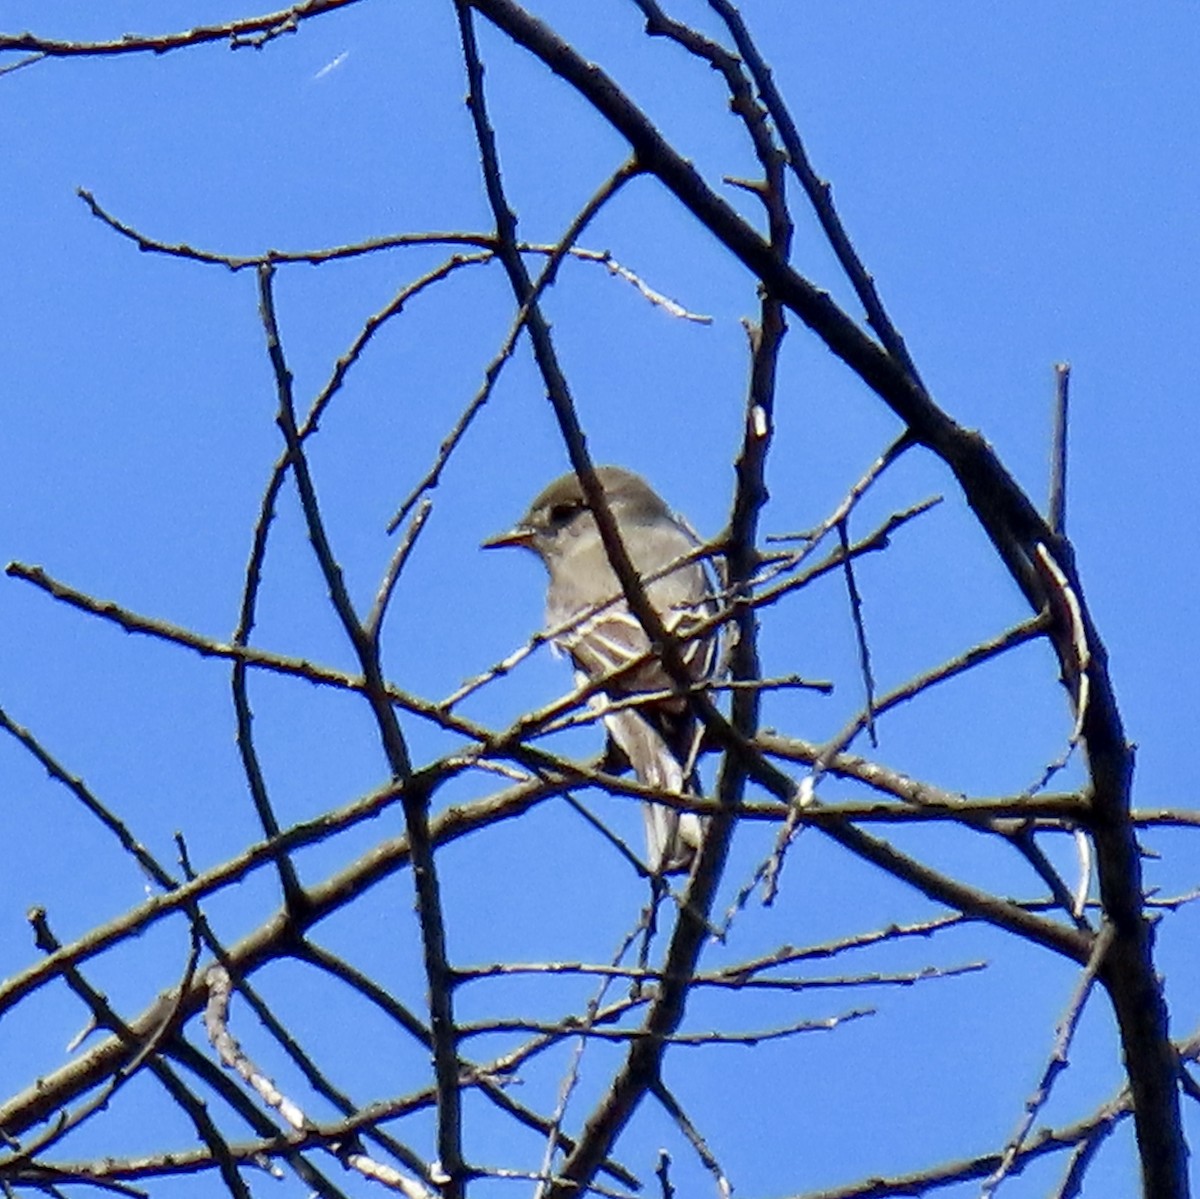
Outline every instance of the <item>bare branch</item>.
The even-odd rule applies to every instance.
[[[359,0],[306,0],[275,12],[216,25],[198,26],[186,31],[157,35],[127,34],[116,40],[104,42],[65,41],[43,38],[31,33],[0,34],[0,53],[23,50],[42,58],[112,56],[140,53],[162,54],[171,51],[216,42],[225,42],[233,49],[245,47],[259,48],[281,34],[296,32],[303,21],[354,5]]]
[[[1052,451],[1052,463],[1047,522],[1052,531],[1059,536],[1065,535],[1066,498],[1068,450],[1067,443],[1069,411],[1069,394],[1070,364],[1064,362],[1055,364],[1056,390]]]

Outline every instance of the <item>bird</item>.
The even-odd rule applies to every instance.
[[[651,645],[641,624],[629,609],[577,474],[569,472],[543,488],[513,529],[483,541],[483,548],[518,547],[534,552],[549,573],[545,616],[555,647],[571,657],[579,684],[598,680],[647,653]],[[655,578],[655,574],[699,548],[699,539],[642,477],[619,466],[600,466],[595,471],[624,546],[664,627],[680,637],[716,613],[716,600],[708,569],[695,558]],[[700,795],[695,767],[702,731],[685,697],[677,695],[631,705],[638,694],[678,690],[659,658],[653,655],[611,681],[593,704],[600,709],[608,734],[625,755],[639,782],[660,792]],[[697,856],[707,821],[662,803],[643,804],[649,867],[654,876],[689,872]],[[719,633],[713,631],[678,643],[689,678],[698,683],[713,678],[717,667]]]

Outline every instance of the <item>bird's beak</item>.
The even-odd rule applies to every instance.
[[[517,525],[512,529],[484,540],[481,544],[481,549],[513,547],[531,548],[534,534],[532,530],[525,526]]]

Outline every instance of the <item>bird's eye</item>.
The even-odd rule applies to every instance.
[[[575,501],[568,501],[554,504],[549,511],[551,524],[560,525],[569,522],[581,509],[581,504]]]

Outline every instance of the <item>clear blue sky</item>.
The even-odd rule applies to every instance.
[[[849,3],[808,5],[749,0],[742,6],[857,245],[938,402],[986,436],[1039,503],[1046,489],[1053,362],[1074,366],[1068,525],[1138,757],[1137,804],[1194,807],[1196,676],[1200,304],[1200,33],[1194,5]],[[318,248],[396,232],[491,228],[470,132],[451,4],[363,2],[254,52],[211,46],[166,55],[42,62],[0,78],[0,380],[0,552],[137,610],[225,638],[233,628],[258,500],[280,443],[252,276],[140,253],[89,216],[76,187],[149,236],[229,253]],[[992,959],[988,973],[894,991],[696,1004],[690,1027],[765,1027],[875,1003],[875,1018],[768,1050],[674,1051],[670,1076],[743,1196],[790,1193],[1001,1148],[1035,1084],[1075,978],[1061,963],[993,936],[961,935],[845,965],[853,972]],[[706,535],[725,521],[745,385],[744,317],[755,313],[753,284],[648,181],[635,181],[584,237],[713,324],[676,321],[595,265],[568,264],[547,305],[594,457],[639,469]],[[0,584],[0,705],[63,757],[167,861],[180,828],[200,868],[227,858],[256,834],[235,753],[225,669],[70,612],[20,582]],[[524,344],[446,477],[385,631],[388,667],[401,686],[437,698],[523,641],[540,621],[542,577],[531,559],[477,552],[567,460]],[[354,598],[367,606],[393,545],[382,529],[477,386],[512,317],[507,285],[497,266],[472,266],[416,301],[357,365],[314,441],[313,466]],[[454,960],[607,958],[643,898],[626,870],[565,808],[547,808],[444,855]],[[892,686],[1026,615],[944,473],[915,455],[867,502],[856,531],[935,491],[949,499],[860,575],[880,687]],[[1046,653],[1029,648],[882,725],[881,760],[974,796],[1020,791],[1061,751],[1070,721]],[[140,901],[144,880],[14,742],[1,739],[0,788],[7,845],[0,913],[0,976],[34,960],[24,911],[41,902],[64,940]],[[549,73],[485,29],[489,100],[522,237],[552,242],[625,151]],[[882,406],[795,322],[783,358],[767,532],[815,526],[897,430]],[[754,169],[713,73],[643,35],[635,6],[547,0],[534,8],[616,76],[715,184]],[[269,677],[252,690],[273,797],[285,823],[313,815],[377,785],[384,771],[363,705]],[[808,833],[794,851],[776,908],[751,908],[721,960],[923,917],[932,909]],[[368,315],[445,254],[423,248],[279,274],[279,320],[301,401],[315,393]],[[765,619],[766,670],[835,679],[834,699],[805,695],[770,707],[770,722],[814,740],[833,733],[861,701],[845,598],[830,582]],[[290,491],[276,523],[256,644],[349,668]],[[421,1056],[381,1029],[377,1052],[306,975],[276,971],[260,980],[360,1100],[416,1086]],[[241,2],[174,4],[6,3],[0,29],[79,39],[180,28],[250,12]],[[325,936],[417,1003],[423,991],[404,875]],[[0,1025],[0,1097],[53,1068],[83,1017],[65,993]],[[1107,1008],[1096,999],[1046,1121],[1065,1124],[1109,1097],[1120,1076]],[[995,847],[920,827],[896,833],[900,845],[984,884],[1024,896],[1034,883]],[[1178,1036],[1200,1020],[1196,918],[1168,918],[1158,944]],[[161,957],[182,963],[176,929],[92,971],[128,1013],[164,986]],[[544,654],[467,710],[495,724],[566,689],[569,671]],[[645,1171],[659,1143],[672,1144],[681,1196],[711,1185],[660,1114],[650,1114],[619,1155]],[[1149,833],[1148,882],[1174,894],[1198,883],[1194,837]],[[533,1007],[555,1015],[567,992],[479,983],[459,996],[466,1019]],[[230,939],[259,923],[278,901],[263,875],[213,907]],[[858,315],[814,224],[797,227],[794,263]],[[1128,1127],[1101,1152],[1087,1195],[1119,1199],[1134,1185]],[[86,1130],[73,1152],[132,1152],[188,1137],[125,1119],[126,1145]],[[301,860],[312,882],[398,826],[393,819]],[[484,1118],[472,1152],[495,1165],[535,1159]],[[761,827],[739,837],[729,871],[731,892],[763,854]],[[526,1098],[553,1096],[562,1056],[529,1072]],[[1006,1183],[1013,1198],[1050,1191],[1058,1165]],[[601,1089],[613,1051],[588,1055],[583,1096]],[[611,800],[597,806],[632,838],[638,813]],[[446,750],[446,741],[407,727],[419,761]],[[250,1026],[239,1029],[286,1083],[295,1079]],[[157,1101],[141,1084],[122,1097],[126,1116]],[[672,9],[705,22],[703,3]],[[168,1193],[212,1193],[195,1180]]]

